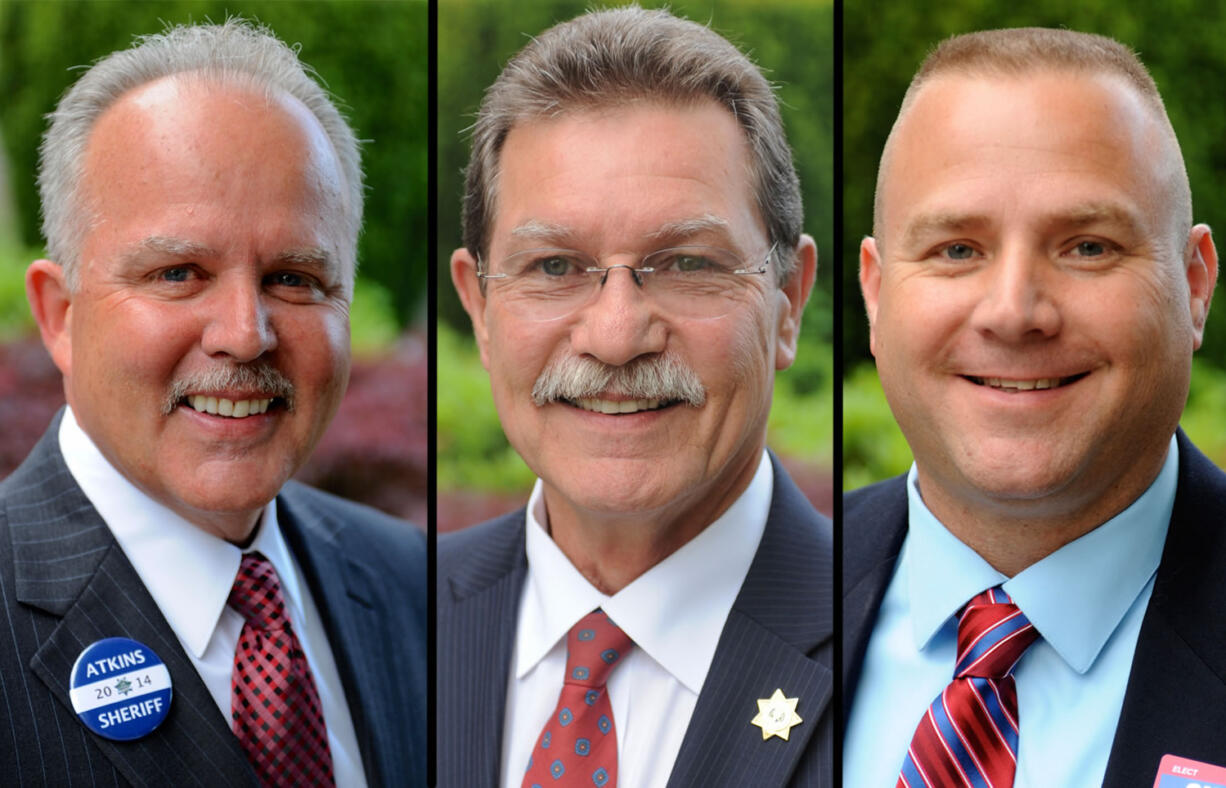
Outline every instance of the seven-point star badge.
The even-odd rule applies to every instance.
[[[791,728],[803,721],[795,712],[799,698],[786,698],[781,689],[777,688],[769,699],[757,699],[759,712],[750,723],[759,726],[762,730],[762,736],[764,741],[772,736],[778,736],[784,740],[788,740]]]
[[[131,692],[131,682],[125,678],[121,678],[117,680],[115,688],[118,693],[125,696]]]

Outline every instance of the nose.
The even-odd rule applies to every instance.
[[[1059,283],[1053,279],[1056,272],[1041,253],[1018,249],[1006,251],[986,269],[986,288],[972,315],[973,327],[983,334],[992,336],[1002,341],[1016,343],[1052,337],[1059,333],[1061,326],[1061,313],[1056,299]]]
[[[620,366],[642,355],[663,352],[667,338],[666,327],[650,297],[646,277],[651,274],[641,275],[628,266],[614,266],[602,275],[603,282],[593,298],[578,314],[570,336],[573,350],[614,366]]]
[[[215,287],[211,297],[202,302],[204,326],[201,341],[204,352],[211,356],[226,356],[237,362],[249,362],[277,348],[277,338],[260,283],[235,277],[234,281]]]

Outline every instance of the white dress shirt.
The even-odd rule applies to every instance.
[[[289,617],[311,669],[323,709],[337,786],[366,786],[356,736],[333,655],[311,594],[281,534],[277,520],[275,499],[266,506],[254,539],[246,551],[200,529],[139,490],[108,462],[77,422],[71,408],[66,408],[58,435],[60,448],[71,474],[106,523],[194,665],[228,725],[231,719],[231,675],[243,618],[226,604],[244,552],[259,551],[271,561],[279,578]]]
[[[845,736],[843,785],[868,788],[893,786],[919,719],[952,678],[955,659],[958,611],[973,595],[999,584],[1042,635],[1021,657],[1015,670],[1019,717],[1019,746],[1015,788],[1101,785],[1113,741],[1143,617],[1149,602],[1172,511],[1178,476],[1178,451],[1173,437],[1165,464],[1150,487],[1122,513],[1008,579],[947,530],[923,503],[912,471],[907,480],[909,529],[868,645]]]
[[[528,504],[526,544],[528,571],[520,601],[516,638],[509,676],[503,745],[501,786],[519,788],[534,746],[557,702],[564,679],[567,631],[585,615],[600,606],[632,639],[636,646],[611,674],[607,687],[617,733],[619,785],[652,788],[667,783],[728,615],[756,553],[768,517],[773,486],[773,469],[765,452],[750,485],[726,512],[689,542],[611,597],[592,586],[555,544],[535,513],[543,510],[541,484],[538,480]]]

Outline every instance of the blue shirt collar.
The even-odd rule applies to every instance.
[[[922,650],[971,597],[1000,583],[1056,652],[1078,673],[1086,673],[1159,564],[1170,519],[1178,480],[1178,450],[1173,436],[1166,459],[1155,481],[1129,507],[1110,520],[1008,579],[947,530],[925,506],[918,489],[914,464],[907,478],[909,529],[903,547],[899,571],[904,573],[913,607],[911,613],[916,647]]]

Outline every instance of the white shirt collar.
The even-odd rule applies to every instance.
[[[520,609],[517,637],[515,677],[522,678],[553,649],[579,619],[599,606],[633,639],[638,647],[692,692],[700,693],[726,619],[758,548],[768,517],[773,487],[773,470],[765,451],[749,486],[724,514],[686,544],[610,598],[591,585],[560,550],[534,515],[543,490],[539,479],[528,503],[526,545],[528,573]]]
[[[113,534],[182,645],[198,659],[202,657],[214,633],[238,571],[243,550],[199,528],[144,493],[113,467],[76,421],[71,408],[66,408],[58,436],[62,454],[71,474]],[[265,507],[255,538],[247,551],[263,552],[277,571],[286,603],[301,613],[301,593],[289,552],[278,526],[275,499]]]
[[[1156,478],[1136,500],[1116,516],[1008,579],[953,535],[937,520],[920,497],[914,464],[907,478],[909,525],[899,569],[907,574],[915,647],[923,649],[944,624],[975,594],[1000,584],[1045,639],[1072,669],[1085,674],[1159,565],[1177,489],[1179,457],[1176,440],[1172,437],[1165,462]]]

